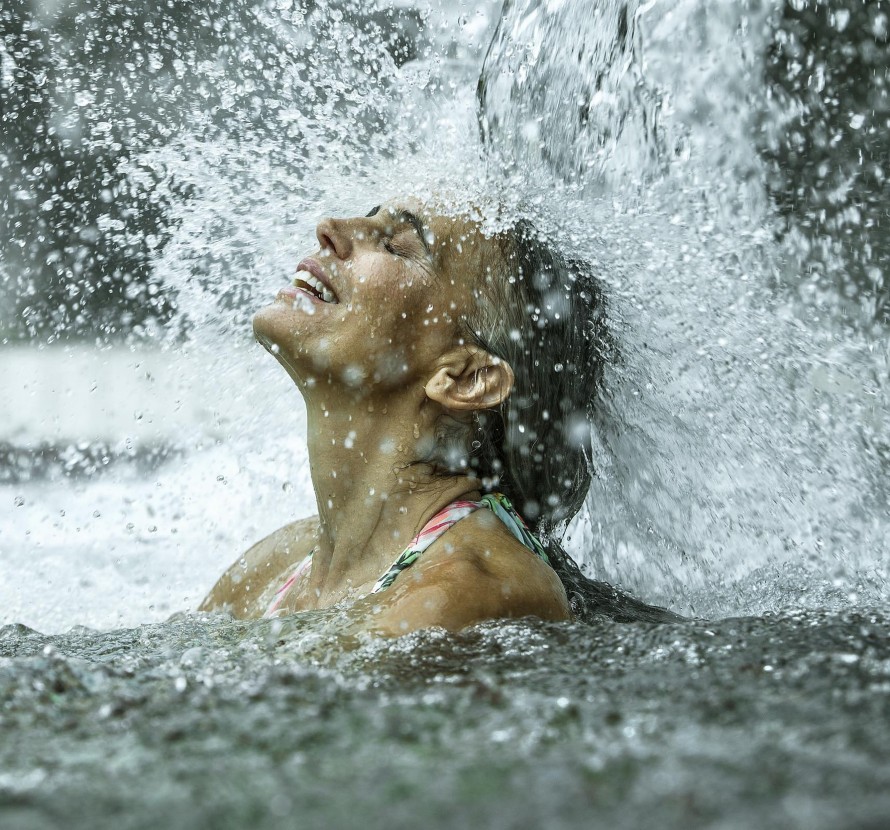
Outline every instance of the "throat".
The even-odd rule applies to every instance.
[[[479,481],[471,474],[441,475],[429,464],[419,460],[435,431],[437,414],[426,409],[423,387],[385,396],[385,401],[349,394],[349,390],[319,385],[303,392],[306,400],[310,470],[318,509],[319,531],[310,578],[309,593],[327,606],[368,591],[430,519],[450,503],[461,498],[479,499]]]

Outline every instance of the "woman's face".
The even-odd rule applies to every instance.
[[[413,382],[425,383],[440,356],[456,344],[461,335],[460,320],[476,301],[474,292],[497,260],[497,248],[470,219],[440,215],[418,200],[396,200],[372,209],[367,216],[349,219],[323,219],[316,228],[319,250],[300,262],[292,284],[280,290],[273,304],[259,311],[254,318],[254,332],[297,380],[328,379],[362,390],[397,388]]]

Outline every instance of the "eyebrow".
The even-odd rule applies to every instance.
[[[426,233],[426,229],[421,220],[416,214],[406,209],[402,209],[393,214],[396,220],[410,224],[416,232],[427,254],[431,256],[432,254]],[[366,214],[366,218],[370,218],[376,215],[382,206],[377,205]]]

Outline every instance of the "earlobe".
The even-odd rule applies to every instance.
[[[480,348],[464,348],[450,356],[436,371],[425,387],[426,396],[447,409],[465,411],[491,409],[501,404],[511,393],[514,381],[514,375],[509,363],[496,357]]]

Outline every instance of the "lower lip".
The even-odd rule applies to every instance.
[[[305,297],[316,303],[323,303],[323,301],[311,293],[291,285],[283,287],[279,290],[276,296],[276,299],[285,299],[296,300],[300,298]]]

